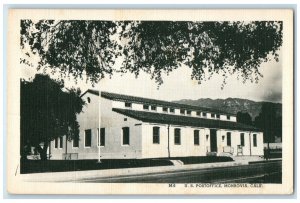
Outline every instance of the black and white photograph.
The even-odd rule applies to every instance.
[[[11,10],[9,26],[11,30],[8,73],[11,78],[8,82],[9,92],[14,93],[8,95],[8,118],[13,120],[8,129],[11,136],[8,141],[9,159],[8,184],[10,192],[24,194],[166,194],[288,194],[293,192],[293,26],[293,10],[254,10],[170,10],[166,11],[114,10],[75,11],[69,10],[48,11]]]

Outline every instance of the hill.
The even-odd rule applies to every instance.
[[[250,100],[238,98],[216,99],[204,98],[200,98],[202,99],[195,100],[191,100],[183,99],[185,100],[174,101],[174,102],[183,104],[187,104],[197,106],[206,107],[224,111],[236,114],[238,112],[247,112],[251,115],[252,119],[253,121],[257,115],[258,116],[261,111],[262,106],[264,103],[268,103],[268,105],[272,105],[276,110],[276,114],[280,116],[282,115],[282,104],[280,103],[264,102],[258,102]]]

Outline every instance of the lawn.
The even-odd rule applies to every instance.
[[[71,171],[97,170],[109,169],[128,168],[148,167],[161,166],[168,166],[173,165],[169,159],[163,158],[157,159],[116,159],[104,160],[103,159],[101,163],[97,163],[97,160],[49,160],[45,161],[39,160],[25,160],[21,161],[21,174],[32,173],[56,172]],[[185,164],[195,164],[204,163],[219,162],[234,161],[229,157],[216,157],[212,156],[206,157],[180,157],[170,158],[173,160],[181,160]]]

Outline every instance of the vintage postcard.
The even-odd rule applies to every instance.
[[[165,10],[125,10],[93,9],[88,10],[30,9],[10,9],[7,36],[7,96],[7,191],[12,194],[204,194],[292,194],[294,190],[293,151],[293,113],[293,10],[283,9],[273,9]]]

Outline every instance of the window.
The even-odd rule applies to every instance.
[[[199,145],[200,141],[199,140],[199,130],[194,130],[194,145]]]
[[[224,142],[225,138],[224,134],[222,137],[222,142]]]
[[[253,134],[253,146],[256,147],[257,147],[257,135],[255,134]]]
[[[153,144],[159,144],[160,142],[160,128],[158,127],[153,127]]]
[[[73,148],[75,148],[79,147],[79,138],[74,138],[73,141]]]
[[[181,143],[181,133],[179,128],[175,128],[174,131],[174,144],[176,145],[180,145]]]
[[[91,129],[87,129],[89,130],[85,130],[85,145],[83,146],[87,147],[91,147]]]
[[[149,105],[144,104],[143,107],[144,110],[149,110]]]
[[[163,112],[168,112],[168,108],[167,107],[163,107]]]
[[[87,98],[88,103],[92,102],[91,101],[90,97],[87,97]]]
[[[191,115],[191,111],[189,110],[187,110],[187,114],[190,115]]]
[[[201,114],[200,110],[199,112],[198,110],[196,113],[197,116],[200,116]]]
[[[240,140],[241,140],[240,144],[241,146],[245,146],[244,135],[244,133],[241,133],[240,136]]]
[[[215,114],[212,113],[211,116],[211,118],[215,118]]]
[[[170,113],[175,113],[175,109],[174,108],[170,108]]]
[[[126,102],[125,103],[125,107],[130,108],[132,107],[132,103]]]
[[[130,137],[129,131],[129,127],[123,127],[122,130],[122,141],[123,145],[129,145],[130,144],[129,135]]]
[[[59,148],[63,148],[63,137],[60,137],[59,140],[60,140],[59,144],[60,144]]]
[[[100,146],[105,146],[105,128],[100,128]],[[99,146],[99,128],[98,131],[98,139],[97,146]]]
[[[58,138],[55,138],[54,143],[55,141],[55,148],[58,148]]]
[[[180,114],[185,114],[185,110],[184,109],[180,109]]]
[[[230,115],[227,115],[227,120],[230,120]]]
[[[204,117],[208,116],[207,115],[207,113],[203,112],[202,115]]]
[[[151,110],[156,111],[157,107],[155,106],[151,106]]]
[[[231,146],[231,133],[229,132],[227,132],[227,146]]]
[[[216,117],[218,119],[220,119],[220,114],[217,114]]]

